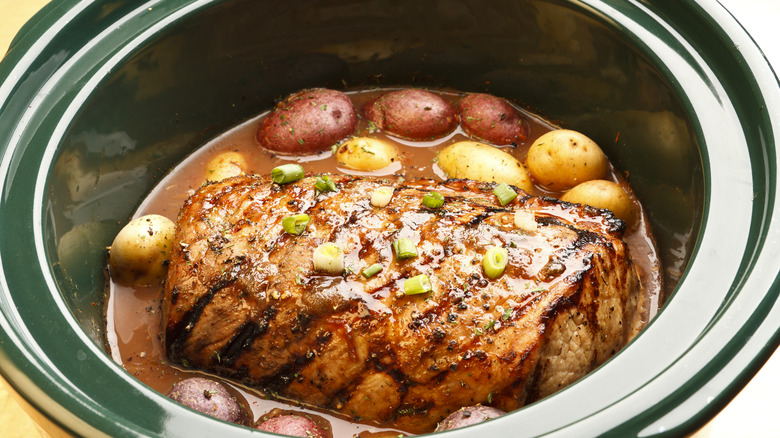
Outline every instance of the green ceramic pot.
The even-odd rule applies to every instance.
[[[248,436],[254,432],[208,418],[167,400],[130,376],[106,354],[103,316],[105,248],[159,178],[195,148],[226,129],[270,107],[273,99],[303,87],[371,85],[445,86],[468,91],[484,91],[513,98],[569,128],[585,131],[604,147],[618,167],[628,172],[635,191],[649,210],[665,266],[667,304],[645,331],[608,363],[560,393],[492,422],[447,433],[441,436],[681,436],[702,426],[737,393],[777,346],[780,317],[778,274],[780,237],[775,126],[780,126],[780,98],[776,78],[751,40],[725,10],[714,1],[564,0],[341,1],[179,0],[156,1],[104,0],[65,0],[49,4],[22,30],[0,68],[0,369],[13,388],[50,419],[75,435],[142,436]]]

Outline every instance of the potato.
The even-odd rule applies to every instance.
[[[397,159],[398,151],[394,145],[378,139],[366,137],[355,137],[343,143],[336,151],[336,157],[340,165],[354,170],[365,171],[372,171],[384,168],[392,164]]]
[[[233,151],[229,151],[217,155],[206,164],[205,179],[209,181],[220,181],[229,177],[237,176],[243,174],[247,167],[245,157],[239,152]]]
[[[398,137],[414,141],[430,140],[440,138],[450,133],[457,127],[458,121],[454,108],[440,95],[420,89],[405,89],[388,92],[364,105],[362,110],[365,117],[383,131]]]
[[[540,136],[529,149],[526,164],[531,175],[538,183],[551,190],[566,190],[582,182],[602,178],[608,170],[608,160],[598,145],[589,138],[578,132],[570,130],[555,130]]]
[[[328,438],[331,436],[326,433],[325,429],[316,422],[309,418],[303,415],[296,415],[288,414],[273,417],[258,424],[255,428],[264,431],[288,436],[312,438]]]
[[[497,145],[519,144],[526,139],[528,132],[528,127],[522,118],[520,112],[505,100],[488,94],[474,93],[463,97],[459,102],[457,107],[463,129],[469,136]]]
[[[167,264],[173,243],[175,231],[175,225],[170,219],[157,215],[146,215],[131,221],[117,234],[110,248],[109,257],[112,278],[121,283],[131,285],[152,285],[161,282],[167,271]]]
[[[301,91],[288,97],[282,102],[261,123],[257,133],[257,139],[263,148],[286,155],[306,155],[323,151],[354,133],[357,123],[357,114],[348,96],[340,91],[319,88]]]
[[[200,377],[192,377],[176,383],[168,394],[169,398],[200,412],[218,419],[245,426],[250,426],[251,418],[248,412],[237,399],[224,385],[216,381]]]
[[[504,415],[504,411],[488,406],[477,405],[475,406],[465,407],[451,414],[437,425],[435,432],[439,432],[451,430],[475,424]]]
[[[631,199],[621,186],[614,182],[603,180],[592,180],[579,184],[564,194],[560,199],[567,202],[583,204],[598,208],[610,210],[617,217],[629,224],[634,217],[634,206]]]
[[[482,143],[471,141],[462,141],[453,144],[439,152],[437,160],[439,167],[446,173],[449,178],[462,178],[488,182],[503,182],[517,187],[527,192],[531,191],[533,186],[526,170],[522,164],[511,155],[499,149]]]

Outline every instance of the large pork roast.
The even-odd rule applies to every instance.
[[[431,432],[439,421],[461,407],[482,404],[509,411],[557,391],[594,369],[627,343],[638,327],[640,284],[622,236],[625,224],[608,212],[523,193],[504,206],[492,192],[496,185],[465,180],[435,181],[331,175],[337,191],[317,191],[313,175],[283,186],[264,176],[240,176],[203,186],[188,200],[180,211],[163,301],[166,347],[170,361],[216,374],[279,397],[359,421],[416,432]],[[313,261],[314,250],[328,241],[342,249],[345,269],[340,275],[316,270]],[[498,277],[487,276],[481,260],[492,246],[506,249],[507,266]],[[430,292],[404,294],[406,280],[423,274],[430,280]],[[286,232],[281,224],[287,216],[306,214],[310,220],[298,234]],[[389,204],[379,208],[371,203],[372,194],[380,187],[394,188]],[[392,245],[401,238],[412,242],[416,256],[397,258]],[[422,198],[433,190],[443,195],[444,204],[436,209],[423,205]],[[365,268],[379,263],[382,269],[373,275],[363,275]]]

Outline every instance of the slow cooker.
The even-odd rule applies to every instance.
[[[171,401],[142,384],[113,361],[106,351],[104,312],[106,247],[157,181],[195,149],[218,134],[270,108],[275,99],[302,88],[372,86],[448,87],[509,97],[565,127],[589,133],[626,175],[647,209],[663,259],[666,303],[644,331],[616,356],[583,379],[552,396],[493,421],[445,433],[440,436],[681,436],[695,431],[719,411],[754,374],[778,345],[780,228],[777,198],[777,131],[780,103],[777,80],[753,41],[716,1],[562,0],[315,1],[277,2],[254,0],[65,0],[48,4],[19,34],[0,66],[0,369],[7,382],[32,406],[64,430],[82,436],[272,436],[208,418]]]

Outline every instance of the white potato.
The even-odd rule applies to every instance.
[[[335,155],[340,165],[353,170],[364,171],[372,171],[382,169],[389,166],[397,159],[398,151],[396,147],[392,144],[378,139],[366,137],[353,137],[342,144],[338,147]]]
[[[604,153],[594,141],[579,132],[570,130],[555,130],[544,134],[537,139],[529,149],[526,164],[531,175],[540,185],[552,190],[565,190],[583,182],[604,177],[608,169],[608,161]]]
[[[209,181],[220,181],[229,177],[237,176],[243,174],[247,167],[245,158],[241,153],[233,151],[229,151],[217,155],[208,162],[205,171],[205,179]]]
[[[116,236],[111,246],[109,255],[112,278],[123,284],[134,285],[150,285],[159,284],[163,279],[167,271],[167,263],[169,259],[175,232],[175,224],[169,219],[159,215],[146,215],[131,221]]]
[[[474,141],[461,141],[448,146],[438,154],[438,166],[446,173],[449,178],[463,178],[486,182],[503,182],[517,187],[527,192],[532,191],[533,185],[525,168],[518,160],[511,155],[495,147]]]
[[[583,204],[612,211],[615,216],[629,223],[630,223],[634,216],[634,206],[629,196],[620,185],[610,181],[602,180],[591,180],[578,185],[563,195],[560,199],[567,202]]]

